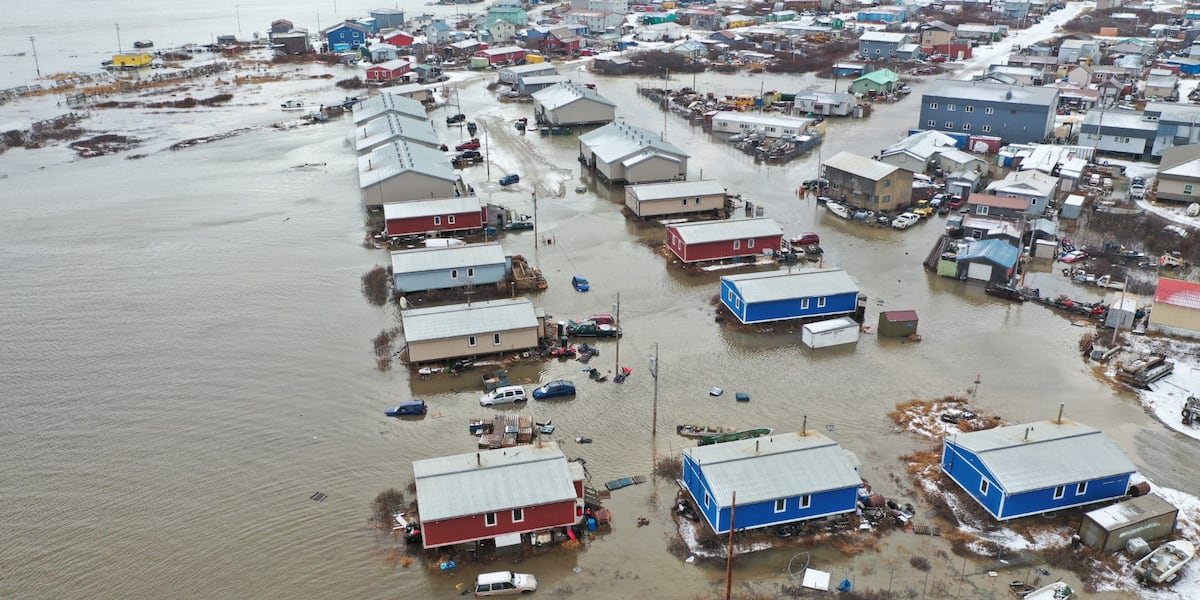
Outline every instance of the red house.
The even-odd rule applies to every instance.
[[[667,227],[667,243],[672,252],[684,263],[721,260],[763,254],[769,250],[778,253],[781,249],[783,233],[781,227],[771,218],[754,218],[729,221],[712,221],[676,224]]]
[[[570,54],[578,52],[582,41],[580,37],[576,35],[567,27],[556,27],[548,32],[542,43],[542,50],[549,52],[562,52]]]
[[[495,538],[497,546],[520,544],[523,534],[568,527],[576,523],[583,514],[583,467],[569,461],[554,442],[413,461],[418,508],[424,547],[431,548]]]
[[[484,222],[484,210],[477,196],[462,196],[460,197],[383,203],[385,230],[388,236],[400,236],[439,231],[450,232],[482,229]]]
[[[473,56],[487,58],[491,65],[514,63],[525,58],[526,54],[525,49],[515,46],[501,46],[503,47],[489,48],[475,52]]]
[[[411,66],[408,61],[398,59],[371,66],[366,71],[366,79],[369,81],[391,81],[402,78],[406,74],[410,72]]]
[[[414,41],[414,37],[409,33],[399,30],[388,30],[380,33],[380,40],[385,43],[398,47],[407,47],[412,45]]]

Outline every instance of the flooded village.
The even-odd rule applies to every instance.
[[[82,368],[66,377],[68,403],[91,381],[109,381],[96,431],[58,437],[48,415],[19,409],[13,477],[44,502],[61,493],[37,474],[68,468],[42,456],[88,450],[87,469],[167,485],[197,500],[169,500],[135,480],[130,492],[171,513],[192,508],[197,522],[162,526],[198,542],[202,577],[231,576],[238,591],[440,597],[520,594],[667,597],[1190,598],[1199,587],[1200,489],[1196,483],[1200,309],[1192,186],[1200,179],[1191,9],[1181,5],[1007,2],[863,6],[591,2],[450,4],[435,15],[385,8],[309,30],[273,14],[267,34],[215,36],[209,45],[174,47],[144,39],[110,56],[100,73],[50,76],[0,92],[13,124],[1,135],[0,176],[22,199],[64,194],[86,176],[98,196],[51,207],[21,199],[6,230],[17,256],[79,261],[78,249],[47,249],[47,222],[79,212],[96,222],[99,271],[78,287],[90,362],[113,365],[109,376],[59,354],[56,321],[23,301],[49,282],[15,269],[9,335]],[[126,557],[102,556],[95,582],[56,581],[45,594],[110,596],[138,567]],[[0,594],[29,597],[36,552],[18,542],[16,574]],[[19,392],[41,398],[47,366],[12,355]],[[24,495],[9,539],[53,537]],[[166,256],[194,256],[160,275],[179,284],[165,299],[110,299],[164,286],[152,267]],[[100,509],[103,528],[139,529],[145,507]],[[143,551],[181,552],[152,533],[133,533]],[[299,540],[310,549],[270,559],[253,553]],[[237,526],[235,559],[219,559],[220,535]],[[252,507],[223,514],[214,506],[224,494]],[[186,404],[158,414],[164,388]],[[213,589],[191,580],[179,595],[203,597]],[[183,383],[144,372],[190,370]],[[164,590],[147,579],[133,595]]]

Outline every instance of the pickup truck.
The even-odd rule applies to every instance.
[[[621,335],[621,331],[612,325],[600,324],[591,320],[576,321],[572,320],[567,323],[566,330],[569,336],[586,337],[616,337]]]
[[[920,220],[919,216],[911,212],[905,212],[894,219],[891,224],[891,227],[897,229],[906,229]]]
[[[1095,279],[1094,284],[1099,287],[1101,287],[1118,290],[1125,290],[1125,282],[1113,281],[1111,275],[1106,274]]]

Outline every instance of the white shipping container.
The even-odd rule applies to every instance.
[[[860,329],[859,324],[848,317],[833,319],[806,324],[802,329],[802,344],[812,348],[823,348],[837,345],[857,343]]]

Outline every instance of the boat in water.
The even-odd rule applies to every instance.
[[[1021,291],[1014,287],[1009,285],[994,283],[989,283],[985,288],[985,292],[990,295],[1018,302],[1024,302],[1025,298]]]
[[[686,424],[681,424],[676,426],[676,434],[686,437],[700,438],[737,432],[735,427]]]
[[[1195,548],[1193,544],[1185,540],[1175,540],[1159,547],[1136,562],[1134,566],[1136,576],[1140,578],[1143,584],[1150,585],[1157,585],[1174,582],[1179,576],[1182,569],[1195,556]]]
[[[1021,597],[1027,600],[1066,600],[1074,597],[1074,591],[1069,585],[1063,582],[1059,581],[1029,592]]]
[[[768,428],[759,428],[736,432],[714,435],[702,438],[698,441],[698,445],[702,446],[734,441],[750,439],[771,435],[774,429]]]
[[[850,210],[846,205],[835,202],[826,202],[825,205],[828,211],[843,219],[849,220],[851,218],[852,214]]]

